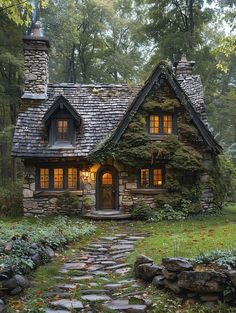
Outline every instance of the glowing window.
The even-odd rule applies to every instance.
[[[162,173],[162,169],[153,169],[153,187],[161,187],[163,183]]]
[[[159,116],[157,115],[151,115],[150,118],[150,133],[153,134],[158,134],[160,130],[160,123]]]
[[[102,177],[102,183],[105,185],[111,185],[112,183],[112,175],[109,173],[104,173]]]
[[[68,180],[68,189],[77,189],[77,182],[78,176],[78,172],[77,168],[68,168],[67,178]]]
[[[68,122],[67,120],[58,120],[57,123],[57,139],[60,140],[67,140],[69,139]]]
[[[43,189],[49,189],[49,169],[47,168],[40,168],[40,188]]]
[[[64,187],[64,173],[63,168],[54,168],[54,189],[63,189]]]
[[[150,187],[149,178],[149,169],[141,169],[140,182],[141,188],[146,188]]]
[[[173,126],[172,115],[168,114],[164,114],[163,121],[163,130],[164,134],[171,134],[173,131]]]

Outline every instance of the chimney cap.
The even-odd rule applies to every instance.
[[[192,70],[195,63],[195,61],[188,61],[186,55],[187,54],[182,54],[181,59],[180,61],[175,61],[174,63],[175,73],[177,77],[184,76],[191,76],[192,74]]]

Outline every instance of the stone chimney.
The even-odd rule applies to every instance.
[[[175,73],[176,77],[180,78],[181,77],[185,78],[187,76],[191,76],[192,74],[193,67],[195,63],[195,61],[188,61],[185,54],[183,54],[180,61],[175,61],[174,64]]]
[[[45,100],[47,97],[48,71],[48,54],[49,42],[46,38],[42,36],[42,32],[40,22],[36,22],[33,28],[33,30],[30,36],[24,36],[23,39],[24,56],[25,74],[25,86],[24,93],[21,99],[30,100]]]

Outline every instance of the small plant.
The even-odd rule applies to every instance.
[[[150,207],[149,205],[142,201],[135,203],[134,205],[131,212],[132,217],[139,220],[143,220],[145,221],[150,220],[152,219],[154,215],[153,211]]]
[[[95,204],[95,203],[91,198],[90,196],[84,196],[82,202],[83,200],[83,207],[86,209],[91,209]]]
[[[57,201],[56,200],[56,205],[61,208],[68,214],[82,213],[81,212],[81,203],[78,197],[74,194],[68,191],[65,191],[63,194],[59,195]]]

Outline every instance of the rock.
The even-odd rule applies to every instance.
[[[55,256],[55,252],[54,251],[51,247],[47,246],[46,245],[45,250],[46,254],[51,258],[53,258]]]
[[[28,287],[29,287],[30,284],[28,279],[22,275],[17,274],[12,277],[16,280],[16,281],[18,285],[19,286],[23,288],[24,289]]]
[[[82,276],[75,276],[71,277],[71,280],[74,281],[83,281],[92,280],[93,278],[93,276],[91,275],[86,275]]]
[[[23,288],[19,286],[17,286],[17,287],[10,291],[10,295],[14,296],[20,294],[22,292]]]
[[[179,287],[184,288],[191,291],[202,293],[214,293],[223,292],[225,283],[226,283],[226,276],[223,274],[218,272],[212,271],[199,272],[195,271],[184,271],[179,274],[178,279],[178,283]]]
[[[82,300],[94,302],[92,301],[107,301],[112,299],[109,296],[105,295],[104,295],[88,294],[86,295],[82,295],[81,298]]]
[[[153,263],[153,260],[150,258],[144,255],[138,255],[135,262],[134,267],[135,269],[138,265],[148,263]]]
[[[113,283],[115,284],[110,283],[112,284],[107,284],[103,286],[109,290],[113,290],[121,288],[123,285],[119,283]]]
[[[161,274],[163,268],[155,264],[149,263],[145,263],[147,264],[141,264],[136,267],[135,272],[135,277],[138,278],[142,279],[146,281],[151,281],[156,275]]]
[[[192,263],[191,265],[188,261],[189,260],[187,260],[183,258],[163,258],[162,261],[162,263],[167,270],[175,272],[188,271],[194,270],[193,269]]]
[[[236,271],[227,271],[225,272],[228,277],[229,277],[231,281],[233,286],[234,286],[235,289],[236,287]]]
[[[82,262],[81,263],[79,262],[69,262],[71,263],[66,263],[63,265],[63,269],[70,270],[82,270],[86,268],[86,263]]]
[[[76,300],[60,299],[61,300],[57,300],[50,303],[51,306],[69,310],[74,309],[77,311],[79,311],[83,309],[83,305],[81,301]]]
[[[11,252],[13,247],[12,243],[6,243],[4,247],[4,252],[6,253],[10,253]]]
[[[69,311],[67,310],[57,310],[51,309],[47,309],[46,308],[45,313],[69,313]]]
[[[6,312],[5,311],[6,305],[4,300],[2,299],[0,299],[0,313]]]
[[[163,268],[162,273],[162,274],[166,279],[171,280],[176,280],[177,278],[177,274],[178,273],[169,271],[165,268]]]
[[[147,307],[146,305],[136,304],[129,304],[129,300],[124,299],[122,300],[114,300],[102,305],[107,309],[112,310],[120,312],[120,311],[123,312],[138,313],[142,313],[146,312]]]
[[[163,275],[158,275],[153,278],[152,283],[155,287],[160,288],[164,287],[165,283],[165,279]]]
[[[17,287],[18,287],[18,286],[17,282],[15,278],[10,278],[10,279],[2,281],[0,285],[0,289],[2,290],[6,290],[4,291],[9,292]]]
[[[200,300],[203,302],[215,302],[220,300],[218,295],[214,295],[208,294],[210,295],[204,295],[200,296]]]
[[[39,254],[37,253],[35,253],[31,258],[36,268],[37,267],[41,265],[41,258]]]
[[[182,291],[182,290],[179,286],[177,281],[175,281],[165,280],[165,288],[166,288],[172,291],[176,294],[180,294]]]
[[[40,246],[36,243],[33,243],[29,246],[33,249],[38,249],[39,247]]]

